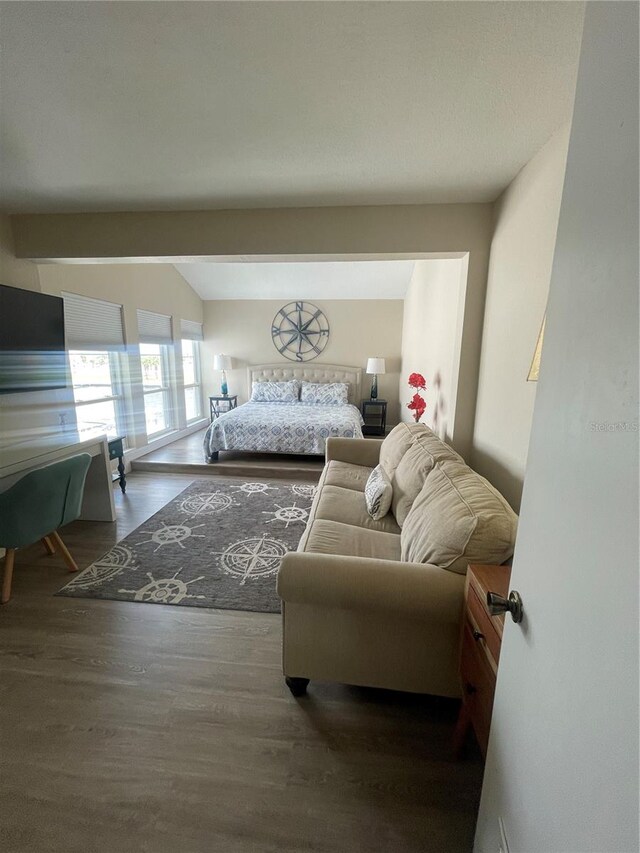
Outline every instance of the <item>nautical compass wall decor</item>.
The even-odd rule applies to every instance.
[[[275,346],[284,357],[292,361],[303,362],[313,360],[324,350],[329,338],[329,323],[323,311],[313,304],[308,302],[297,301],[289,303],[279,310],[272,323],[272,338]]]

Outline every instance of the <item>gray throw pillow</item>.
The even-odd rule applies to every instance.
[[[390,509],[393,495],[392,485],[390,479],[380,464],[371,473],[365,487],[365,500],[368,514],[375,520],[379,520],[386,516]]]

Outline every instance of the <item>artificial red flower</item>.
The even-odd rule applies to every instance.
[[[417,423],[424,413],[426,409],[426,403],[424,399],[416,392],[409,403],[407,405],[408,408],[414,412],[414,418]]]
[[[408,382],[409,386],[418,389],[426,389],[426,380],[421,374],[417,373],[412,373],[409,377]]]

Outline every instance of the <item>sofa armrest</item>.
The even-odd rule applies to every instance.
[[[372,612],[392,612],[421,617],[441,623],[458,624],[462,613],[465,577],[433,565],[347,556],[297,552],[289,552],[283,557],[278,576],[277,591],[283,602],[305,603],[334,608]]]
[[[325,452],[326,462],[337,461],[374,468],[378,465],[382,440],[370,439],[360,439],[333,437],[329,437],[326,442],[326,448]]]

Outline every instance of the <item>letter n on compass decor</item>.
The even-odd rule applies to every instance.
[[[303,362],[315,359],[325,348],[329,338],[329,323],[323,311],[313,304],[308,302],[297,301],[286,304],[279,310],[273,320],[271,333],[274,344],[281,355],[292,361]]]

